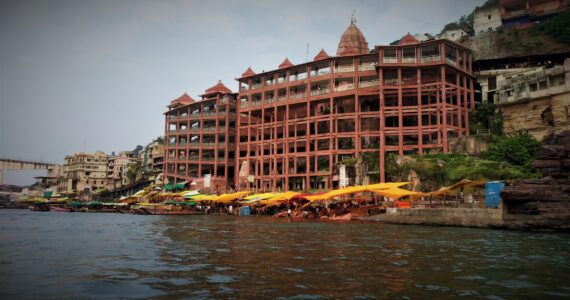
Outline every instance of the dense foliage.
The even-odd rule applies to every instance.
[[[457,153],[445,154],[427,154],[422,156],[416,155],[408,159],[403,159],[394,154],[387,155],[385,168],[389,181],[408,181],[413,173],[422,184],[421,190],[432,190],[452,184],[463,179],[480,180],[511,180],[525,178],[537,178],[541,175],[530,166],[532,162],[536,151],[541,144],[529,134],[510,136],[493,136],[489,146],[489,150],[481,155],[480,157]]]
[[[541,33],[545,34],[553,38],[558,42],[570,45],[570,11],[566,11],[550,19],[543,23],[537,25],[534,30]]]
[[[490,102],[483,102],[477,104],[475,110],[469,113],[469,118],[470,130],[472,134],[476,133],[477,129],[489,129],[489,132],[494,135],[502,135],[503,125],[503,121],[501,112],[496,109],[494,104]]]
[[[499,136],[495,137],[493,142],[489,146],[488,151],[483,154],[483,157],[491,160],[508,162],[514,165],[530,168],[532,161],[534,160],[535,154],[541,144],[532,136],[528,134],[517,134],[519,135],[507,136]]]

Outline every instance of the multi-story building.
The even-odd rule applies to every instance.
[[[155,143],[151,148],[152,169],[152,173],[156,176],[161,173],[163,172],[164,164],[164,157],[165,149],[164,144]]]
[[[121,151],[118,155],[114,155],[108,156],[108,165],[107,176],[110,189],[115,189],[123,187],[131,183],[127,174],[131,164],[137,161],[137,159],[133,153],[129,151]]]
[[[233,183],[235,167],[235,135],[236,127],[235,120],[236,116],[235,103],[236,95],[222,83],[218,81],[216,85],[206,90],[200,101],[196,101],[186,94],[172,101],[168,107],[169,109],[165,114],[166,119],[165,134],[165,145],[164,174],[170,183],[175,182],[192,181],[197,188],[204,188],[214,192],[222,192]]]
[[[141,171],[142,175],[146,177],[150,180],[154,180],[158,174],[163,173],[164,149],[164,143],[157,141],[153,141],[143,148],[143,149],[139,154],[139,158],[141,162]]]
[[[562,65],[553,66],[547,68],[543,66],[534,68],[523,69],[497,76],[497,92],[495,96],[495,103],[500,109],[503,115],[504,133],[513,134],[522,132],[531,134],[539,140],[543,140],[547,136],[565,131],[570,129],[570,58]]]
[[[312,61],[296,65],[285,59],[278,69],[256,74],[249,67],[239,79],[236,179],[240,188],[251,188],[259,190],[332,188],[339,185],[340,165],[361,165],[370,181],[384,180],[384,164],[387,153],[405,154],[437,151],[448,152],[449,140],[468,134],[468,111],[474,107],[473,97],[472,54],[469,49],[445,39],[420,42],[409,34],[394,46],[377,46],[371,52],[365,38],[353,19],[341,38],[335,58],[331,57],[322,49]],[[169,134],[171,143],[181,143],[186,135]],[[168,162],[170,175],[187,171],[176,169],[175,163]],[[177,158],[176,148],[169,148],[169,157]],[[166,132],[180,130],[176,125],[170,125]]]
[[[108,164],[108,160],[107,156],[104,152],[98,151],[93,154],[83,153],[76,153],[72,155],[66,156],[63,168],[63,177],[59,184],[58,190],[61,192],[71,193],[89,191],[90,193],[99,189],[104,189],[108,188],[107,172]]]
[[[500,0],[500,12],[503,26],[508,27],[524,27],[529,26],[536,22],[541,22],[568,9],[568,0]]]

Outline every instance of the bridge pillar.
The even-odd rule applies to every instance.
[[[4,184],[3,183],[3,172],[1,168],[0,170],[0,185]]]

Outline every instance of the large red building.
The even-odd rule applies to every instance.
[[[302,190],[338,187],[341,165],[355,166],[359,183],[385,180],[384,165],[387,153],[404,154],[434,152],[448,152],[449,140],[468,134],[468,111],[473,108],[472,52],[468,49],[448,40],[435,40],[420,42],[408,34],[395,46],[376,46],[371,52],[366,40],[353,19],[341,38],[336,55],[331,57],[323,49],[309,62],[296,65],[286,59],[274,70],[257,74],[249,67],[239,79],[239,93],[237,101],[237,141],[235,179],[240,188],[252,188],[258,190]]]
[[[219,81],[216,85],[206,90],[200,101],[196,101],[186,94],[176,99],[171,102],[165,115],[165,152],[164,175],[170,183],[189,181],[196,183],[196,187],[208,189],[212,192],[224,192],[228,186],[234,183],[235,163],[235,120],[236,116],[235,105],[236,94]],[[204,178],[208,173],[210,177],[209,187],[204,182]]]

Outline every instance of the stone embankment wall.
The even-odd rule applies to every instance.
[[[544,146],[538,150],[534,166],[541,171],[544,177],[540,179],[528,180],[522,180],[507,187],[501,194],[505,207],[504,222],[506,227],[513,228],[542,229],[570,230],[570,130],[547,138],[544,142]]]
[[[374,221],[379,221],[388,223],[399,224],[424,225],[454,226],[488,228],[497,228],[504,227],[502,216],[503,212],[502,208],[437,208],[413,208],[411,209],[399,209],[393,213],[388,213],[369,217],[367,220]]]

